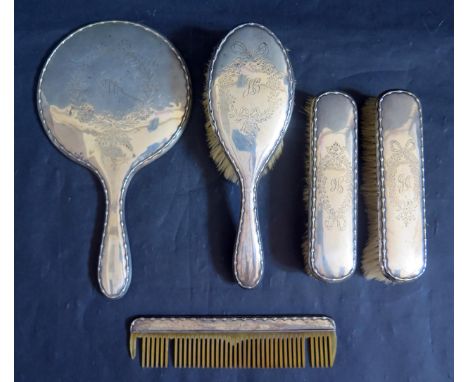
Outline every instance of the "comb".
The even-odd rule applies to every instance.
[[[130,328],[130,353],[133,360],[136,356],[138,339],[141,339],[141,364],[142,368],[155,367],[162,368],[169,367],[170,357],[175,368],[305,368],[308,358],[311,367],[333,367],[336,351],[336,330],[334,321],[328,317],[302,316],[300,317],[183,317],[138,318],[133,321]]]

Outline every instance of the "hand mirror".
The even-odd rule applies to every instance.
[[[57,148],[74,161],[91,169],[99,178],[104,188],[106,201],[105,221],[98,265],[98,277],[101,290],[108,298],[119,298],[127,292],[131,278],[131,260],[124,214],[125,194],[130,181],[137,170],[164,154],[177,142],[181,135],[188,117],[191,103],[191,86],[188,72],[182,58],[169,41],[156,32],[142,25],[120,21],[108,21],[86,26],[76,31],[63,40],[49,57],[42,71],[38,84],[37,103],[40,117],[46,133]]]

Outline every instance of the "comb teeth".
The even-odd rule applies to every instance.
[[[146,335],[141,337],[142,342],[141,353],[141,367],[168,367],[169,343],[169,339],[166,337],[154,335]]]
[[[172,349],[172,362],[174,367],[180,368],[306,368],[306,344],[309,340],[310,367],[331,367],[334,361],[336,346],[335,332],[318,332],[316,333],[283,334],[277,333],[257,333],[241,334],[237,333],[215,334],[208,333],[200,334],[149,334],[131,333],[131,342],[135,348],[137,340],[141,338],[141,366],[145,368],[151,367],[164,368],[169,366],[169,350]]]

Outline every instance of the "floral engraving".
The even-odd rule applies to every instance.
[[[52,105],[49,111],[55,124],[70,127],[82,133],[85,141],[90,143],[86,145],[88,157],[99,154],[102,160],[110,164],[113,169],[137,157],[138,152],[132,143],[138,137],[146,132],[154,131],[160,126],[176,118],[180,118],[183,114],[183,108],[179,105],[172,104],[163,110],[157,110],[153,108],[141,108],[126,114],[118,119],[110,113],[97,113],[92,105],[85,103],[78,106],[72,104],[62,108]],[[79,158],[84,153],[75,153]]]
[[[323,210],[325,225],[327,229],[335,229],[342,231],[346,229],[349,218],[348,208],[352,205],[353,191],[353,172],[352,165],[348,157],[345,147],[336,142],[326,148],[326,154],[319,158],[317,169],[317,203]]]
[[[217,80],[222,97],[226,101],[227,116],[237,127],[233,131],[233,140],[240,151],[250,151],[256,145],[256,138],[262,124],[266,123],[273,117],[285,96],[285,89],[284,82],[285,74],[279,71],[268,59],[269,48],[267,43],[263,42],[258,45],[256,49],[250,51],[241,41],[235,41],[231,46],[231,50],[238,55],[232,62],[224,68],[222,73]],[[255,101],[258,97],[262,97],[262,102]]]

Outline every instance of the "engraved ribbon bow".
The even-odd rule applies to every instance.
[[[232,46],[232,48],[233,52],[237,53],[244,57],[245,58],[250,59],[254,59],[255,57],[262,56],[266,56],[268,53],[268,46],[266,42],[263,42],[258,45],[257,49],[253,52],[247,49],[247,48],[244,43],[243,43],[239,41],[235,41]]]
[[[411,139],[409,139],[406,143],[404,147],[401,146],[400,142],[393,140],[390,142],[391,147],[391,151],[397,155],[403,157],[409,162],[413,162],[416,160],[412,152],[415,147],[415,142]]]

